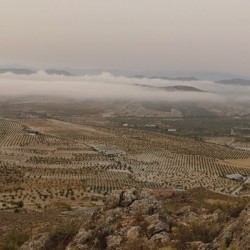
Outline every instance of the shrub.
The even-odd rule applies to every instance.
[[[28,235],[24,234],[19,234],[17,235],[11,235],[7,237],[1,242],[0,243],[0,250],[15,250],[19,249],[21,245],[22,245],[29,239]]]
[[[23,201],[22,200],[18,202],[16,202],[16,204],[18,208],[22,208],[24,205]]]
[[[229,216],[235,218],[237,218],[243,210],[245,208],[245,204],[236,204],[238,205],[233,205],[229,207],[228,212]]]
[[[246,204],[246,202],[242,201],[237,201],[239,202],[231,203],[216,203],[212,205],[210,205],[209,211],[212,212],[216,211],[217,209],[221,210],[224,214],[225,217],[226,215],[233,218],[237,218],[240,214],[243,209],[245,208]]]
[[[107,247],[107,238],[106,240],[107,236],[108,236],[114,233],[114,229],[111,227],[105,226],[107,227],[100,226],[96,232],[95,231],[94,236],[95,240],[96,238],[95,247],[97,247],[97,249],[106,249]]]
[[[49,235],[49,238],[46,244],[46,249],[65,249],[66,246],[73,238],[78,232],[78,229],[73,225],[63,225],[61,226],[60,226],[51,231]]]
[[[196,241],[200,241],[204,243],[208,243],[212,242],[214,238],[215,238],[219,235],[221,228],[219,224],[217,223],[209,223],[206,221],[196,221],[187,226],[182,226],[178,228],[178,234],[176,234],[177,240],[178,240],[180,245],[178,247],[181,249],[185,249],[185,244],[189,242]]]

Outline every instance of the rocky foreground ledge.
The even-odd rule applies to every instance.
[[[238,218],[222,221],[223,225],[220,225],[220,221],[223,216],[221,215],[222,211],[217,211],[208,215],[204,209],[199,211],[189,207],[184,207],[175,213],[170,215],[165,212],[161,202],[149,193],[144,191],[139,192],[135,189],[129,190],[119,190],[115,191],[106,198],[104,206],[95,210],[86,222],[85,221],[77,234],[70,240],[64,248],[55,248],[58,249],[77,250],[92,249],[117,249],[121,250],[154,249],[168,250],[175,249],[198,249],[202,250],[217,249],[249,249],[250,243],[250,206],[246,207],[241,213]],[[220,231],[211,243],[198,241],[191,237],[189,242],[182,246],[179,241],[183,237],[182,233],[188,235],[189,229],[192,230],[191,226],[194,220],[198,224],[200,220],[204,221],[204,225],[214,223],[215,227],[220,226]],[[49,243],[49,234],[44,234],[31,241],[25,243],[21,248],[23,250],[31,250],[54,249]],[[186,231],[180,231],[184,227]]]
[[[134,189],[130,190],[124,191],[115,191],[106,199],[104,208],[95,212],[86,228],[81,229],[72,242],[67,248],[67,250],[80,249],[90,249],[94,246],[99,249],[138,249],[142,247],[145,249],[153,249],[157,246],[167,244],[170,239],[169,235],[171,226],[170,218],[165,214],[161,205],[156,199],[148,194],[143,192],[140,194]]]

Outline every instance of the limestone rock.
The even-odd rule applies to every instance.
[[[107,209],[111,209],[119,207],[126,207],[131,205],[137,198],[137,193],[136,189],[133,189],[129,190],[124,190],[126,191],[121,190],[117,190],[112,192],[111,195],[108,196],[105,202],[105,208]]]
[[[132,205],[131,206],[131,213],[134,214],[146,215],[150,215],[161,212],[162,210],[161,206],[157,200],[153,197],[148,197],[150,198],[138,200],[134,201]]]
[[[137,193],[136,189],[130,189],[132,190],[127,190],[123,192],[121,196],[121,200],[120,202],[121,206],[130,206],[137,198],[136,192]]]
[[[141,230],[140,226],[135,226],[131,228],[127,231],[127,238],[130,239],[135,239],[139,237],[140,236],[140,232]]]
[[[250,242],[250,202],[247,207],[242,211],[239,217],[232,222],[230,221],[226,227],[222,231],[218,237],[213,241],[211,249],[221,249],[221,250],[226,248],[244,250],[249,250]]]
[[[208,250],[210,249],[208,244],[204,244],[203,242],[199,241],[193,241],[195,242],[190,242],[187,246],[188,249],[191,250]]]
[[[120,245],[122,241],[122,237],[118,235],[111,235],[107,237],[107,249],[111,249],[109,250],[113,249],[115,250]]]
[[[117,191],[114,191],[106,198],[105,203],[105,208],[107,209],[111,209],[119,207],[122,193],[120,190],[115,190]]]
[[[80,244],[84,244],[93,237],[93,232],[91,230],[87,231],[83,228],[84,229],[80,229],[80,230],[76,237],[75,238],[76,241]]]
[[[45,246],[48,239],[48,234],[43,234],[39,235],[36,239],[29,241],[25,243],[21,246],[20,250],[41,250],[45,249]]]
[[[156,234],[164,231],[169,232],[170,230],[169,226],[169,222],[166,217],[159,216],[158,214],[154,215],[153,215],[146,218],[146,221],[149,226],[148,225],[147,229],[151,236]]]
[[[165,245],[169,242],[170,242],[170,238],[168,233],[166,232],[163,232],[156,234],[152,236],[149,242],[149,244],[153,247],[157,246],[158,245],[162,245],[166,244]]]

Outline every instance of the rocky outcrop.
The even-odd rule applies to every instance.
[[[107,209],[111,209],[119,207],[125,207],[129,206],[136,200],[137,200],[138,193],[136,189],[132,189],[130,190],[122,191],[118,190],[114,191],[113,192],[110,196],[107,197],[105,204],[105,208]]]
[[[147,192],[143,191],[140,192],[135,189],[117,190],[107,197],[102,208],[93,209],[91,214],[87,220],[84,220],[79,231],[75,232],[64,242],[63,249],[70,250],[86,250],[90,249],[97,250],[134,250],[141,249],[145,250],[158,249],[172,249],[203,250],[230,250],[234,249],[245,250],[249,249],[250,243],[250,204],[245,208],[246,203],[242,206],[226,209],[217,208],[211,211],[207,208],[189,205],[184,206],[171,213],[171,218],[164,210],[161,202]],[[46,234],[40,235],[34,239],[27,242],[21,247],[21,250],[29,250],[58,249],[56,248],[48,248],[47,246],[62,246],[60,239],[64,239],[70,233],[66,230],[63,235],[59,240],[57,245],[53,241],[50,234]]]
[[[106,199],[104,208],[95,212],[90,219],[88,225],[83,229],[81,229],[67,248],[67,250],[88,249],[136,249],[153,249],[159,246],[163,246],[168,244],[170,240],[169,234],[170,230],[170,219],[164,212],[160,202],[148,194],[143,192],[139,194],[135,188],[130,190],[125,190],[115,191]]]
[[[232,222],[231,220],[224,228],[218,237],[214,240],[212,244],[211,249],[216,249],[220,250],[225,249],[232,249],[249,250],[250,248],[250,204],[248,204],[248,205],[241,213],[239,217]]]

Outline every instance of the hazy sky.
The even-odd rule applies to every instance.
[[[130,70],[141,70],[218,71],[250,75],[250,0],[245,0],[0,0],[0,65],[15,64],[26,65],[40,68],[57,67],[115,69]]]

